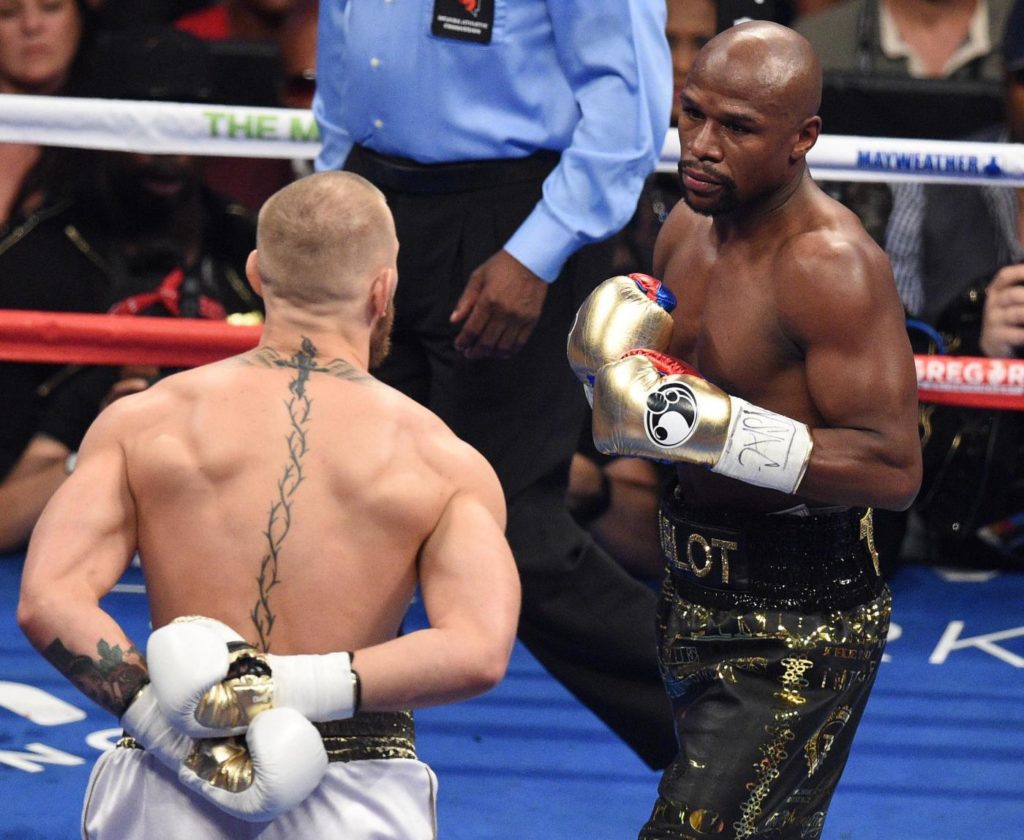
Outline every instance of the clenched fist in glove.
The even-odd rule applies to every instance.
[[[296,806],[309,796],[319,784],[327,768],[328,761],[321,735],[309,721],[292,709],[272,709],[258,716],[248,728],[245,738],[225,738],[194,740],[177,730],[160,708],[151,684],[141,689],[120,719],[124,730],[159,761],[178,775],[179,782],[234,817],[248,821],[268,821]]]
[[[595,288],[580,307],[568,338],[567,355],[573,371],[583,384],[588,401],[592,403],[592,388],[595,374],[604,365],[619,359],[628,351],[639,348],[667,350],[672,336],[673,323],[670,313],[676,306],[675,297],[660,281],[647,275],[636,273],[625,276],[616,276],[604,281]]]
[[[182,617],[152,632],[147,645],[147,659],[152,684],[163,711],[178,729],[195,737],[212,737],[242,733],[269,709],[285,707],[295,710],[311,721],[325,721],[352,717],[357,710],[359,698],[357,674],[351,669],[351,654],[342,652],[320,655],[272,655],[256,650],[224,623],[200,616]]]
[[[803,478],[813,445],[807,425],[733,397],[705,380],[696,370],[669,356],[648,350],[636,350],[601,368],[596,375],[593,393],[593,431],[595,444],[602,453],[648,457],[662,461],[691,463],[751,484],[793,493]]]

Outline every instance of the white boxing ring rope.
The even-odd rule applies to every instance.
[[[313,159],[321,148],[315,122],[309,110],[20,95],[0,95],[0,141],[159,154]],[[243,350],[257,342],[259,329],[122,316],[0,311],[0,360],[114,364],[136,362],[140,356],[164,364],[197,364]],[[807,158],[814,179],[871,182],[911,181],[1024,187],[1024,144],[822,135]],[[920,355],[915,357],[921,401],[977,407],[1024,410],[1024,360]],[[673,129],[666,136],[657,170],[674,172],[679,155],[679,140]]]
[[[153,153],[272,158],[315,158],[320,147],[316,125],[309,110],[7,94],[0,96],[0,141]],[[932,182],[1024,186],[1024,144],[902,139],[831,135],[823,133],[807,158],[816,180]],[[657,169],[674,172],[679,154],[679,140],[674,130],[667,131]]]

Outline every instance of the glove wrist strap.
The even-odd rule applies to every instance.
[[[351,668],[351,656],[348,652],[314,655],[268,656],[275,683],[274,705],[291,707],[301,712],[310,720],[319,722],[351,717],[358,706],[359,682]]]
[[[731,415],[724,450],[711,471],[751,484],[777,490],[789,494],[794,493],[802,480],[810,459],[813,443],[810,431],[806,424],[756,406],[736,397],[730,397]]]

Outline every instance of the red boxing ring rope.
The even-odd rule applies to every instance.
[[[76,364],[151,364],[160,366],[191,367],[212,362],[250,349],[257,344],[263,327],[234,325],[223,321],[10,310],[0,310],[0,360]],[[932,355],[914,355],[921,402],[989,409],[1024,410],[1024,360]]]
[[[125,364],[149,364],[161,366],[190,367],[212,362],[250,349],[257,344],[262,330],[262,326],[236,326],[226,322],[194,319],[4,310],[0,312],[0,360],[116,365]]]

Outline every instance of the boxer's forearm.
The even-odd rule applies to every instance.
[[[888,510],[905,510],[914,500],[921,481],[920,443],[915,435],[893,431],[828,428],[818,428],[813,431],[814,450],[798,492],[801,497],[824,503],[876,508]]]
[[[76,594],[54,585],[45,592],[23,591],[18,608],[19,625],[34,647],[77,688],[99,705],[120,718],[141,686],[149,680],[144,657],[112,617],[95,605],[75,601]]]
[[[493,688],[504,677],[512,645],[499,640],[440,628],[428,628],[413,632],[382,644],[359,650],[354,654],[353,667],[360,677],[362,709],[366,711],[393,711],[432,706],[469,699]]]

